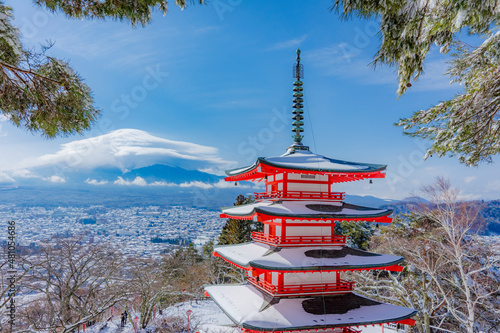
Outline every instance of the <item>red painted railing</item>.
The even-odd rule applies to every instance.
[[[331,330],[331,332],[346,333],[362,333],[362,331],[361,330],[357,330],[351,327],[338,327]],[[242,333],[262,333],[262,331],[258,331],[246,329],[240,328],[242,329],[240,329]],[[274,330],[271,332],[276,333],[287,333],[298,332],[296,331],[282,331]],[[302,330],[302,332],[313,332],[312,328],[307,330]],[[384,325],[382,324],[375,324],[378,325]],[[314,329],[317,333],[318,330]],[[320,329],[320,330],[324,330],[325,329]]]
[[[324,284],[297,285],[286,285],[281,288],[278,288],[278,293],[293,294],[298,293],[302,294],[303,293],[319,293],[323,292],[344,291],[352,291],[354,287],[354,282],[350,282],[342,280],[336,283]]]
[[[281,287],[278,287],[266,281],[262,280],[257,281],[256,277],[248,277],[248,282],[257,287],[264,290],[273,295],[288,294],[312,294],[328,292],[348,292],[354,290],[354,282],[344,281],[346,280],[341,280],[335,283],[319,284],[291,285],[285,285]]]
[[[325,244],[332,245],[345,245],[347,242],[347,236],[338,235],[322,236],[285,236],[285,237],[269,235],[262,232],[252,232],[252,237],[255,241],[272,245],[280,245],[284,246],[291,245],[320,245]]]
[[[273,191],[269,192],[254,193],[254,195],[256,200],[263,199],[278,199],[282,198],[291,199],[316,199],[336,201],[340,201],[344,200],[345,196],[345,192],[321,192],[299,191]]]
[[[277,292],[277,287],[274,285],[273,284],[261,279],[258,282],[256,277],[248,277],[247,279],[249,283],[250,283],[255,286],[268,292],[273,295],[275,295]]]

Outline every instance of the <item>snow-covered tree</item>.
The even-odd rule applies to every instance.
[[[431,203],[421,205],[421,207],[407,216],[396,220],[394,225],[381,228],[381,233],[374,238],[371,244],[372,249],[377,252],[384,252],[404,256],[406,267],[402,273],[397,275],[390,273],[381,274],[365,282],[358,280],[360,289],[366,293],[372,292],[379,297],[412,307],[419,310],[417,326],[421,327],[422,332],[431,332],[430,325],[456,331],[472,333],[476,330],[493,331],[497,328],[500,301],[498,297],[500,290],[500,256],[491,249],[485,239],[479,237],[472,227],[476,221],[480,207],[476,204],[459,202],[458,190],[452,188],[447,180],[438,178],[434,184],[424,188],[424,193]]]
[[[154,308],[159,305],[161,299],[167,295],[175,292],[172,286],[167,284],[163,278],[163,273],[162,268],[156,260],[135,258],[128,263],[130,275],[123,281],[127,283],[128,290],[131,296],[129,302],[130,306],[129,309],[130,313],[137,313],[140,319],[138,328],[145,329],[153,317]],[[132,315],[128,318],[132,323]]]
[[[68,62],[47,55],[46,52],[50,45],[45,46],[38,52],[28,49],[22,44],[19,30],[13,26],[12,9],[0,2],[0,112],[17,126],[50,138],[58,136],[80,133],[90,128],[101,112],[95,105],[91,90],[77,73],[69,66]],[[61,12],[70,17],[127,20],[134,26],[138,24],[145,25],[151,20],[152,10],[157,9],[165,14],[167,10],[167,0],[108,0],[100,1],[78,0],[36,0],[35,3],[56,12]],[[176,0],[176,4],[182,8],[186,7],[186,0]]]
[[[55,331],[63,333],[72,332],[84,323],[102,318],[103,314],[109,310],[110,306],[127,299],[127,281],[120,281],[123,265],[123,258],[117,249],[105,244],[85,243],[82,237],[58,239],[58,246],[46,244],[39,244],[38,253],[32,257],[32,267],[23,280],[23,287],[38,297],[27,299],[27,304],[20,304],[20,318],[31,331]]]
[[[100,112],[95,106],[90,89],[65,61],[45,55],[46,48],[40,52],[34,52],[25,48],[21,43],[18,29],[12,25],[12,14],[10,8],[0,3],[0,111],[16,126],[25,128],[34,132],[40,132],[47,137],[53,137],[66,134],[80,133],[91,126],[97,118]]]
[[[381,272],[377,274],[367,274],[368,280],[358,280],[361,291],[368,295],[372,293],[382,299],[395,302],[398,304],[416,309],[418,312],[416,316],[416,326],[419,332],[428,333],[432,331],[430,326],[441,327],[441,320],[446,317],[446,311],[442,311],[445,302],[438,292],[435,282],[429,275],[429,271],[435,274],[444,267],[445,261],[442,256],[436,253],[434,243],[436,239],[436,223],[427,219],[421,219],[411,215],[396,217],[391,225],[380,228],[380,233],[372,238],[370,246],[373,251],[379,253],[388,253],[403,256],[405,268],[401,273]]]
[[[104,19],[109,18],[129,21],[133,26],[140,24],[144,26],[152,20],[152,13],[155,9],[160,11],[165,15],[168,10],[168,0],[102,0],[98,1],[80,0],[33,0],[36,4],[44,6],[55,12],[61,12],[70,17],[83,18],[89,18]],[[175,0],[175,4],[181,8],[185,8],[189,3],[185,0]],[[190,0],[191,3],[199,2],[201,5],[205,0]]]
[[[478,207],[458,202],[459,191],[451,187],[449,181],[439,177],[435,184],[425,187],[424,192],[434,205],[430,207],[424,205],[418,214],[422,217],[433,221],[438,225],[440,238],[434,242],[435,252],[443,257],[443,268],[435,271],[427,270],[426,272],[435,281],[439,291],[446,303],[447,310],[466,332],[473,333],[478,324],[478,312],[481,307],[487,311],[500,315],[498,300],[494,298],[500,293],[500,256],[492,251],[484,241],[471,232],[471,228],[479,214]]]
[[[406,134],[432,140],[432,145],[427,154],[458,156],[459,160],[468,165],[475,165],[483,161],[491,161],[491,156],[500,153],[500,118],[498,114],[500,107],[500,35],[498,31],[498,19],[500,15],[500,0],[474,1],[450,0],[408,0],[386,1],[358,0],[335,0],[332,9],[338,10],[345,19],[355,15],[365,18],[380,17],[380,29],[382,40],[378,51],[374,58],[374,65],[385,64],[397,66],[399,82],[398,95],[404,94],[423,71],[425,60],[433,44],[440,46],[440,53],[446,53],[453,49],[453,59],[447,72],[454,81],[461,83],[464,87],[464,92],[431,108],[417,112],[410,118],[400,120],[398,125],[403,126]],[[459,34],[466,32],[484,41],[478,46],[474,47],[460,41]]]

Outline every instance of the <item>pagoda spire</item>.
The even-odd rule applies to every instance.
[[[294,90],[293,97],[293,115],[292,119],[294,120],[292,124],[294,126],[291,131],[296,134],[291,137],[295,140],[291,148],[293,152],[296,150],[309,150],[309,147],[303,145],[302,143],[303,135],[300,134],[305,130],[301,127],[304,125],[303,120],[303,92],[303,83],[300,79],[304,76],[303,71],[303,66],[300,62],[301,60],[300,56],[301,52],[300,49],[297,49],[296,63],[294,66],[293,74],[296,80],[293,84],[294,85],[293,92]]]

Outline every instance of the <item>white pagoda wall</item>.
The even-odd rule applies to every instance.
[[[280,226],[276,226],[276,236],[282,236],[282,227]]]
[[[313,226],[315,227],[303,226],[287,226],[286,229],[286,236],[331,236],[332,234],[332,228],[331,226],[319,227]]]
[[[314,284],[335,283],[337,282],[336,277],[336,272],[309,272],[305,273],[284,273],[284,286],[289,285],[297,285]]]
[[[319,181],[323,181],[327,182],[328,180],[328,176],[326,175],[317,175],[307,174],[289,173],[291,174],[287,174],[287,179],[292,180],[306,180]]]
[[[303,183],[299,183],[289,182],[287,185],[287,190],[290,191],[298,191],[319,192],[328,192],[329,190],[329,185],[327,184],[317,184]]]

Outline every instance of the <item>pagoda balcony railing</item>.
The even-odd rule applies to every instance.
[[[264,290],[269,293],[273,295],[277,295],[298,294],[312,294],[330,292],[351,292],[354,288],[354,282],[342,280],[334,283],[318,284],[292,285],[286,285],[279,287],[276,286],[271,283],[261,279],[259,280],[255,277],[248,277],[248,282],[257,287]]]
[[[262,232],[252,232],[252,237],[254,241],[271,245],[291,246],[296,245],[322,245],[326,244],[331,245],[345,245],[347,242],[347,236],[340,235],[318,236],[287,236],[283,237],[266,234]]]
[[[268,192],[253,193],[256,200],[263,199],[283,199],[281,198],[290,199],[325,200],[334,201],[343,201],[345,197],[345,192],[323,192],[301,191],[272,191]]]

